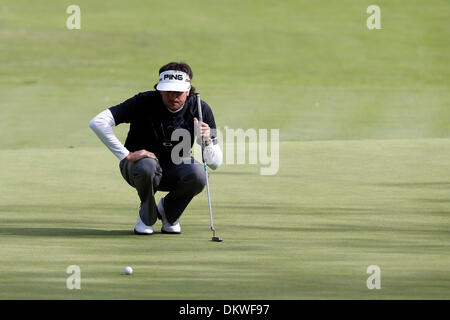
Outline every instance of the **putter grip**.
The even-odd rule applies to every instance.
[[[199,117],[199,121],[200,123],[203,122],[202,114],[201,103],[200,94],[198,93],[196,94],[198,110]],[[201,136],[201,146],[202,156],[202,160],[204,164],[205,169],[206,171],[206,164],[204,158],[204,152],[205,144],[203,136]]]
[[[197,103],[199,116],[199,121],[202,122],[203,122],[202,113],[201,104],[200,95],[198,92],[196,95],[197,99]]]

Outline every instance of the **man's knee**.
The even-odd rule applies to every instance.
[[[191,165],[190,168],[189,172],[185,175],[183,180],[187,183],[188,183],[190,188],[197,193],[199,193],[203,190],[206,185],[206,180],[205,173],[202,166],[200,165]]]
[[[161,167],[157,161],[151,158],[143,158],[135,163],[134,170],[134,175],[142,176],[147,177],[154,177],[155,175],[159,175],[159,177],[162,173]]]

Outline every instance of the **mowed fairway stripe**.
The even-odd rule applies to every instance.
[[[380,299],[403,298],[429,298],[448,299],[449,235],[450,139],[282,142],[280,146],[280,170],[276,176],[259,176],[259,166],[239,165],[226,165],[210,175],[212,202],[216,228],[224,243],[214,243],[210,241],[207,201],[205,192],[193,200],[181,220],[183,235],[167,236],[158,233],[150,237],[139,237],[132,234],[138,207],[137,194],[120,176],[116,159],[103,148],[1,150],[0,159],[2,164],[0,194],[0,254],[2,261],[0,272],[1,299],[33,298],[42,299],[62,298],[205,299],[244,299],[373,298]],[[77,264],[81,270],[81,290],[67,290],[66,285],[66,267]],[[367,290],[368,265],[378,265],[382,273],[382,290]],[[130,265],[134,270],[133,276],[124,276],[123,267]]]

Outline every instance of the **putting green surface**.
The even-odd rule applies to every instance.
[[[0,3],[0,107],[2,118],[0,125],[0,299],[450,299],[450,195],[450,123],[448,1],[380,1],[382,29],[369,31],[366,27],[368,1],[269,1],[228,1],[220,4],[204,1],[143,2],[139,1],[76,1],[81,9],[81,30],[66,30],[67,2],[41,1],[37,4],[7,0]],[[132,234],[139,206],[137,194],[121,177],[117,160],[101,143],[87,125],[95,114],[141,91],[150,90],[157,79],[157,68],[172,60],[185,60],[195,69],[193,83],[213,109],[218,126],[233,128],[280,128],[279,172],[272,176],[260,176],[261,165],[224,164],[210,175],[214,221],[222,243],[211,242],[206,191],[194,199],[181,219],[182,235],[165,235],[158,233],[145,237]],[[66,289],[67,267],[74,264],[81,268],[81,290]],[[381,269],[381,290],[368,290],[366,269],[373,264]],[[127,131],[125,124],[115,129],[122,140]],[[134,268],[133,276],[124,275],[126,265]]]
[[[251,167],[226,167],[210,176],[216,227],[224,243],[211,242],[205,192],[192,202],[182,220],[183,235],[157,234],[147,237],[133,235],[132,230],[137,214],[137,195],[121,178],[114,159],[104,150],[97,148],[8,150],[2,153],[2,160],[8,170],[2,170],[0,239],[2,243],[1,254],[4,260],[0,267],[1,298],[45,298],[227,299],[392,298],[448,298],[449,234],[448,208],[450,139],[426,139],[420,140],[305,142],[286,142],[281,144],[282,165],[277,176],[261,176]],[[66,290],[66,267],[73,264],[79,265],[82,275],[81,290]],[[377,264],[382,272],[382,290],[368,290],[366,286],[366,267]],[[123,268],[128,265],[134,268],[133,276],[124,276]]]

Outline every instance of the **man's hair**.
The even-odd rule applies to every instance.
[[[193,73],[191,68],[187,63],[183,62],[171,62],[161,67],[159,70],[158,76],[163,72],[170,70],[182,71],[189,75],[189,77],[192,81],[193,77]],[[196,92],[194,87],[191,84],[191,88],[189,94],[190,96],[194,96]],[[154,87],[157,92],[158,90],[156,89],[157,85],[158,84],[155,84]]]

